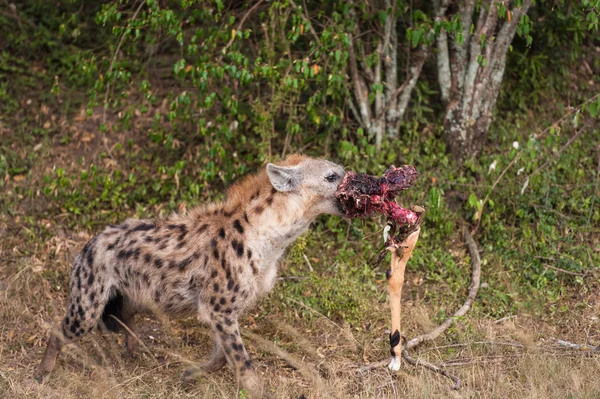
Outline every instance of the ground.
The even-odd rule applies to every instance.
[[[552,274],[552,284],[535,289],[512,265],[501,264],[506,258],[487,235],[482,238],[483,284],[473,309],[439,338],[412,351],[412,356],[440,364],[463,381],[461,389],[453,392],[449,379],[406,363],[397,374],[381,367],[361,372],[362,366],[388,358],[388,312],[384,265],[372,267],[367,255],[375,252],[381,227],[337,218],[322,219],[283,259],[278,287],[242,320],[243,334],[258,371],[276,397],[339,398],[438,397],[501,398],[591,398],[600,397],[600,357],[590,348],[569,349],[556,343],[557,338],[576,343],[600,343],[599,322],[598,275],[592,266],[600,251],[597,226],[590,225],[571,245],[587,247],[589,260],[578,272]],[[64,314],[72,258],[102,225],[129,216],[155,216],[169,211],[162,201],[133,203],[147,194],[136,190],[162,180],[167,191],[158,190],[157,197],[171,203],[170,189],[179,188],[178,171],[153,170],[152,159],[143,155],[152,150],[152,143],[143,135],[145,119],[141,113],[128,131],[100,133],[102,114],[98,109],[87,119],[82,112],[64,115],[24,100],[23,107],[36,107],[37,123],[49,133],[26,134],[3,125],[0,132],[9,166],[0,195],[0,352],[0,396],[4,398],[162,397],[241,397],[229,368],[199,379],[196,383],[184,385],[180,379],[187,364],[207,359],[212,344],[209,329],[193,319],[167,321],[138,316],[138,336],[146,348],[136,359],[125,356],[122,336],[98,331],[65,348],[54,373],[41,385],[32,378],[42,355],[49,329],[58,323]],[[409,338],[428,331],[461,306],[469,283],[470,261],[458,228],[450,227],[445,235],[438,235],[439,221],[426,222],[415,255],[409,264],[403,298],[403,331]],[[203,198],[176,203],[174,207],[181,210],[220,195],[214,192]],[[515,240],[498,247],[514,251],[520,238],[511,233]]]

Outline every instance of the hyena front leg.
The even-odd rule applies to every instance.
[[[215,341],[213,349],[211,354],[211,358],[207,361],[203,363],[194,366],[186,370],[183,377],[185,381],[191,380],[203,372],[211,373],[219,370],[223,368],[227,363],[226,355],[220,343],[219,338],[215,336]]]
[[[252,398],[261,398],[267,396],[263,385],[253,368],[251,360],[242,341],[239,329],[238,321],[227,317],[217,317],[213,322],[211,326],[215,331],[219,342],[222,346],[226,356],[227,361],[234,372],[237,380],[243,388],[247,389]]]

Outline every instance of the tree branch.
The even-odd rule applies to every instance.
[[[446,104],[449,100],[450,91],[451,85],[451,78],[450,63],[448,45],[448,36],[446,30],[442,29],[436,41],[437,47],[438,80],[440,87],[442,101]],[[435,19],[439,23],[444,16],[448,7],[449,0],[441,0],[443,1],[436,0],[435,3],[436,15]]]
[[[423,66],[429,54],[429,49],[423,48],[421,56],[417,58],[416,63],[410,68],[409,72],[409,76],[407,76],[406,85],[402,91],[398,103],[396,111],[398,116],[397,123],[395,130],[397,135],[398,125],[403,119],[405,113],[413,90],[417,82],[421,72]]]
[[[314,28],[309,18],[305,13],[306,11],[305,9],[301,9],[293,0],[289,0],[289,3],[297,10],[298,10],[302,11],[301,15],[303,20],[304,20],[308,27],[308,28],[316,42],[320,47],[321,43],[319,37]]]
[[[463,228],[463,238],[467,245],[468,250],[472,260],[472,280],[468,291],[468,295],[463,305],[450,317],[445,320],[440,326],[428,333],[416,337],[407,342],[404,348],[407,350],[415,347],[426,341],[430,341],[435,339],[447,330],[453,323],[455,318],[464,316],[469,310],[476,297],[480,285],[481,269],[481,261],[477,245],[465,225]]]
[[[359,112],[358,112],[354,103],[350,95],[347,100],[350,109],[354,117],[362,128],[366,130],[367,128],[364,124],[361,117],[360,116]]]
[[[242,28],[244,23],[247,18],[264,0],[260,0],[246,12],[241,19],[236,28],[236,32],[240,31]],[[229,48],[233,43],[235,39],[236,35],[232,35],[232,36],[226,45],[221,51],[221,55],[219,57],[218,62],[220,62],[226,53]],[[290,0],[291,3],[292,0]]]
[[[482,3],[480,6],[480,10],[475,31],[475,32],[470,38],[469,43],[468,62],[465,66],[464,78],[462,82],[462,96],[461,109],[465,110],[465,104],[470,103],[472,85],[475,80],[479,66],[477,59],[481,51],[481,47],[479,42],[477,39],[477,33],[480,33],[483,28],[484,20],[485,22],[486,11],[491,5],[491,0],[489,0],[486,5]]]
[[[366,129],[371,129],[371,118],[368,100],[368,90],[363,79],[360,75],[358,69],[356,56],[354,48],[354,40],[353,35],[349,32],[349,58],[351,74],[355,92],[355,96],[357,100],[361,118]]]
[[[468,49],[471,39],[471,35],[469,34],[471,25],[473,22],[473,15],[475,7],[475,0],[467,0],[464,6],[460,8],[460,16],[462,27],[462,32],[463,42],[460,46],[455,36],[452,42],[455,60],[452,64],[451,69],[457,83],[457,89],[462,89],[465,76],[465,64],[468,54]]]
[[[104,98],[103,117],[103,123],[106,124],[106,111],[108,100],[109,93],[110,89],[110,75],[113,69],[116,58],[120,50],[122,44],[129,29],[124,29],[122,34],[120,38],[110,63],[109,68],[106,75],[109,81],[107,81],[106,89]],[[130,21],[130,22],[135,20],[139,12],[145,3],[145,0],[142,0],[140,4],[134,13]],[[108,150],[108,151],[110,155],[110,150]]]
[[[428,362],[421,359],[415,359],[411,357],[406,349],[402,349],[402,357],[410,364],[414,366],[422,366],[432,371],[442,375],[448,378],[454,382],[454,384],[452,387],[453,390],[458,390],[461,386],[461,381],[459,378],[443,369],[433,364]]]

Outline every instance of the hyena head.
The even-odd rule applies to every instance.
[[[340,204],[336,198],[335,193],[345,174],[343,167],[329,161],[294,155],[290,157],[279,166],[269,163],[266,168],[269,181],[277,191],[292,194],[306,211],[314,217],[324,214],[343,216]]]

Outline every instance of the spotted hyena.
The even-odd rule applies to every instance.
[[[260,297],[270,291],[276,279],[278,261],[288,246],[321,214],[343,215],[334,194],[344,175],[343,167],[327,161],[293,154],[279,165],[268,164],[266,169],[235,184],[229,189],[225,201],[195,209],[184,215],[174,215],[165,219],[149,220],[130,219],[119,225],[111,225],[88,242],[74,261],[71,278],[69,307],[59,329],[62,334],[51,334],[46,351],[37,373],[39,379],[53,370],[62,345],[77,340],[94,329],[101,319],[108,329],[117,330],[122,324],[133,331],[133,318],[136,313],[151,309],[175,316],[196,315],[211,327],[216,337],[211,359],[197,367],[206,371],[216,371],[228,363],[241,383],[255,396],[260,396],[261,386],[240,336],[238,317]],[[126,333],[127,350],[135,351],[136,339]],[[190,378],[192,371],[188,370],[184,376]]]

